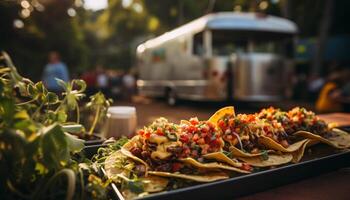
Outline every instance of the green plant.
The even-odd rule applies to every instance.
[[[19,75],[9,56],[3,51],[0,56],[0,177],[0,199],[61,199],[64,197],[67,199],[79,198],[83,199],[87,197],[84,189],[86,184],[93,188],[106,187],[101,183],[87,178],[94,171],[85,167],[89,161],[85,159],[79,160],[73,158],[72,155],[79,152],[84,146],[84,141],[69,133],[85,132],[84,126],[79,123],[79,100],[84,96],[85,84],[82,80],[74,80],[68,84],[59,80],[59,84],[63,87],[64,91],[61,100],[58,95],[47,90],[42,82],[35,83]],[[99,100],[106,101],[103,94],[97,94],[92,100],[88,106],[95,107],[101,112],[107,109],[106,105]],[[73,122],[69,122],[69,113],[74,111],[76,112],[76,120]],[[97,114],[97,118],[102,118],[102,114]],[[80,190],[80,195],[76,192],[78,187]]]
[[[103,93],[99,92],[94,95],[90,97],[90,102],[86,104],[86,107],[89,109],[93,110],[95,113],[92,125],[89,130],[89,134],[92,135],[96,127],[98,121],[104,120],[106,116],[108,108],[112,102],[112,100],[110,99],[106,99]]]

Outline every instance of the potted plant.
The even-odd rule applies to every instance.
[[[61,98],[57,95],[47,90],[41,82],[35,83],[19,75],[8,55],[2,51],[0,55],[0,177],[0,199],[100,199],[106,199],[108,184],[98,177],[98,171],[94,170],[89,160],[79,153],[84,148],[84,141],[69,133],[81,133],[88,134],[80,123],[78,100],[82,99],[85,86],[84,81],[74,80],[70,83],[59,82],[66,89]],[[99,118],[106,108],[101,106],[108,106],[109,101],[104,98],[102,94],[97,94],[90,102],[89,107],[94,107]],[[76,112],[76,122],[68,122],[68,116],[72,111]],[[89,133],[93,133],[94,126],[92,126]]]

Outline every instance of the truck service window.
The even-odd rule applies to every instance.
[[[204,51],[203,42],[203,32],[200,32],[196,34],[193,37],[193,54],[196,55],[203,55]]]

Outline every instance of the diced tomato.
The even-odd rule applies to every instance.
[[[206,123],[207,127],[208,125],[210,129],[214,129],[215,127],[216,126],[212,123],[208,121]]]
[[[202,133],[206,133],[209,132],[209,127],[205,125],[201,127],[201,131]]]
[[[162,128],[158,127],[156,132],[158,136],[159,135],[164,136],[164,132],[163,132]]]
[[[201,132],[201,137],[205,138],[206,137],[210,134],[207,132]]]
[[[204,138],[200,138],[197,142],[199,144],[205,144],[205,142]]]
[[[189,126],[187,130],[189,131],[187,132],[193,133],[198,131],[198,128],[195,126]]]
[[[224,120],[219,120],[218,125],[220,128],[224,130],[225,128],[226,130],[226,124]]]
[[[212,146],[215,147],[219,146],[219,142],[220,143],[218,139],[216,139],[210,142],[211,147]]]
[[[255,120],[255,116],[253,115],[248,115],[247,121],[250,122],[254,121]]]
[[[182,167],[182,164],[177,162],[175,163],[173,163],[172,167],[172,171],[175,172],[179,171]]]
[[[243,163],[242,165],[242,169],[246,171],[251,171],[252,169],[252,167],[248,164],[247,163]]]
[[[147,133],[144,133],[143,137],[147,138],[146,139],[150,138],[150,134],[151,136],[150,132],[145,132]]]
[[[182,134],[182,136],[181,134],[179,140],[184,143],[185,143],[189,142],[189,138],[186,134]]]
[[[192,125],[197,125],[199,123],[198,118],[192,118],[189,120]]]
[[[142,136],[144,135],[145,131],[142,129],[138,131],[138,134]]]
[[[235,125],[235,122],[233,118],[231,118],[230,120],[229,118],[228,124],[231,128],[232,127]]]
[[[197,141],[199,139],[199,135],[198,134],[194,134],[193,138],[192,139],[193,141]]]

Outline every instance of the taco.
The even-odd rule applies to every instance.
[[[328,124],[324,120],[319,119],[313,111],[309,111],[304,108],[297,107],[287,112],[280,111],[279,109],[275,109],[271,107],[263,110],[257,115],[261,118],[266,119],[272,122],[275,121],[280,122],[288,134],[291,138],[300,137],[308,138],[317,140],[330,145],[336,148],[350,148],[350,135],[347,133],[338,129],[334,128],[334,123]]]
[[[198,168],[205,169],[219,169],[231,171],[248,174],[249,173],[251,173],[251,169],[250,165],[249,168],[244,167],[244,164],[240,167],[245,169],[240,169],[235,167],[229,166],[228,165],[216,162],[204,163],[199,162],[196,160],[192,158],[184,158],[179,160],[182,162]]]
[[[162,172],[156,171],[150,171],[149,174],[157,176],[172,178],[186,179],[189,180],[197,182],[212,182],[220,180],[228,179],[229,177],[226,173],[220,172],[206,172],[202,174],[197,175],[193,175],[177,173]]]
[[[215,112],[208,120],[210,122],[214,124],[217,124],[218,122],[222,117],[222,116],[227,115],[231,115],[235,116],[235,111],[233,106],[228,106],[223,108],[222,108]]]
[[[325,121],[319,119],[314,112],[306,110],[305,108],[300,107],[296,107],[287,112],[281,111],[280,109],[276,109],[272,107],[266,109],[262,109],[258,115],[259,119],[265,119],[272,122],[277,122],[281,123],[284,129],[288,135],[292,135],[298,131],[306,131],[320,134],[328,131],[328,127]]]
[[[252,166],[259,167],[263,167],[276,166],[288,163],[292,161],[293,157],[294,156],[290,153],[284,153],[282,154],[269,154],[265,156],[246,157],[244,157],[238,158],[241,160],[251,165]]]
[[[214,159],[204,159],[203,155],[214,152],[222,152],[223,142],[220,136],[220,133],[212,123],[204,121],[200,121],[196,118],[193,118],[188,121],[183,121],[180,126],[170,123],[164,118],[158,119],[148,127],[140,130],[138,135],[133,137],[130,141],[123,146],[122,150],[125,150],[125,155],[129,154],[134,159],[142,160],[150,171],[170,172],[169,173],[179,172],[187,174],[195,174],[198,172],[198,168],[210,170],[222,169],[234,171],[242,173],[248,173],[249,166],[241,164],[237,167],[219,163]],[[206,163],[207,160],[211,163]],[[172,135],[170,137],[165,135]]]
[[[251,171],[251,167],[248,165],[237,161],[226,156],[223,152],[224,142],[222,138],[221,133],[213,123],[209,121],[200,121],[196,118],[192,118],[188,121],[183,121],[180,125],[181,129],[179,139],[182,143],[183,154],[180,155],[182,161],[192,159],[191,163],[198,167],[202,164],[208,161],[208,166],[215,168],[214,165],[218,168],[222,168],[221,163],[225,163],[235,167],[231,170],[244,173]],[[194,161],[198,162],[200,164],[195,164]]]
[[[345,149],[350,148],[350,134],[349,134],[346,132],[339,129],[334,128],[331,130],[322,134],[315,134],[310,132],[304,131],[297,131],[295,134],[295,135],[300,136],[311,139],[316,140],[329,145],[336,148],[341,149]]]
[[[221,135],[214,124],[209,121],[199,121],[198,118],[191,118],[188,122],[182,121],[181,125],[180,123],[181,130],[179,133],[179,139],[182,144],[182,149],[183,151],[180,157],[185,158],[189,157],[197,159],[203,155],[214,152],[221,152],[224,145],[224,141],[222,140]]]
[[[286,152],[290,152],[287,149],[289,146],[286,135],[283,128],[280,123],[270,123],[266,120],[260,119],[254,114],[240,114],[236,116],[227,114],[218,120],[218,127],[222,132],[225,143],[224,150],[232,152],[233,156],[244,157],[248,157],[259,156],[263,152],[270,150],[277,150]],[[265,142],[261,142],[262,139]]]
[[[134,136],[131,141],[124,145],[123,148],[131,152],[132,155],[142,160],[147,163],[152,170],[165,171],[171,171],[173,167],[171,163],[175,162],[180,155],[183,151],[181,147],[181,143],[178,139],[178,135],[179,127],[175,124],[169,122],[164,118],[159,118],[153,122],[150,126],[144,128],[138,131],[138,135]]]

